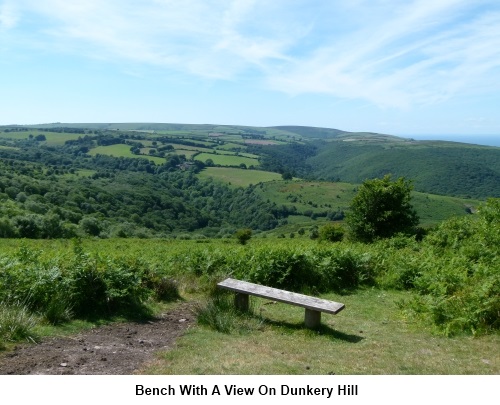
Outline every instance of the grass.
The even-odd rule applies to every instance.
[[[189,375],[194,374],[233,375],[252,374],[256,375],[293,374],[301,375],[344,374],[394,375],[401,374],[423,375],[478,374],[500,374],[499,334],[473,338],[464,336],[453,338],[439,336],[405,318],[398,308],[397,301],[408,297],[408,293],[368,289],[346,296],[328,295],[323,297],[345,303],[347,308],[336,316],[323,314],[322,328],[315,332],[302,327],[303,309],[284,304],[271,304],[261,299],[253,298],[255,319],[259,320],[253,330],[243,329],[229,333],[222,333],[205,326],[198,326],[189,330],[187,334],[179,340],[175,349],[162,354],[153,365],[143,371],[147,374]]]
[[[202,374],[297,374],[439,374],[485,374],[496,375],[500,373],[500,334],[498,330],[489,335],[472,337],[467,335],[460,335],[450,338],[437,334],[434,327],[411,318],[401,311],[399,303],[412,297],[412,293],[367,288],[357,290],[348,295],[326,294],[322,297],[345,303],[347,308],[336,316],[323,314],[322,326],[317,332],[303,328],[304,309],[284,304],[273,304],[261,299],[252,298],[253,315],[229,317],[212,309],[207,315],[210,322],[220,325],[221,333],[201,324],[192,328],[178,342],[175,349],[158,357],[157,361],[143,372],[149,374],[170,374],[179,375]],[[191,301],[205,301],[202,295],[207,291],[206,285],[219,277],[216,263],[220,255],[238,256],[250,248],[269,245],[294,246],[297,240],[255,239],[243,247],[231,241],[212,241],[202,244],[190,241],[111,239],[82,241],[83,249],[91,255],[107,255],[112,260],[116,257],[137,257],[147,261],[152,268],[164,267],[178,278],[182,298]],[[74,247],[70,240],[28,240],[23,242],[31,250],[41,249],[36,254],[36,261],[46,262],[64,257]],[[35,330],[40,335],[67,333],[89,325],[80,321],[55,328],[43,325]],[[19,250],[19,239],[0,239],[0,248],[3,255],[10,255]],[[207,256],[215,272],[208,271],[200,278],[194,275],[192,266],[206,266],[202,262]],[[318,244],[304,238],[299,244],[314,246]],[[190,255],[200,259],[187,261],[179,259]]]
[[[356,192],[356,185],[345,183],[321,182],[311,182],[298,180],[292,181],[283,181],[267,183],[256,189],[264,199],[274,202],[278,205],[295,206],[299,214],[309,210],[314,213],[329,211],[347,210],[350,203]]]
[[[224,143],[223,145],[219,145],[217,146],[217,150],[230,150],[230,151],[235,149],[240,150],[246,150],[246,146],[242,144],[238,143]]]
[[[211,150],[213,149],[187,145],[172,143],[167,143],[164,145],[169,145],[173,147],[176,151],[179,150],[186,151],[205,152],[209,153],[213,151]],[[194,141],[198,143],[201,143],[197,140],[188,139],[191,141]]]
[[[252,184],[256,184],[262,182],[267,182],[277,180],[281,180],[281,175],[276,173],[254,170],[249,170],[233,168],[217,167],[208,167],[199,173],[199,177],[204,178],[213,178],[216,180],[231,184],[231,185],[241,187],[246,187]]]
[[[42,144],[53,145],[63,145],[68,140],[75,140],[79,137],[84,135],[80,134],[66,133],[48,132],[31,129],[28,131],[24,132],[0,132],[0,138],[18,140],[28,140],[30,133],[34,138],[38,135],[45,135],[46,139]]]
[[[211,159],[216,165],[227,166],[239,166],[240,164],[244,164],[248,167],[252,165],[257,166],[259,165],[259,161],[256,159],[238,156],[232,155],[226,155],[205,153],[201,153],[195,157],[195,159],[204,162],[208,159]]]
[[[303,213],[304,211],[321,212],[332,210],[347,210],[353,197],[356,195],[357,184],[330,182],[310,182],[299,180],[294,181],[281,181],[266,183],[257,189],[265,199],[269,199],[279,205],[295,206],[299,212]],[[466,209],[470,208],[474,211],[481,202],[480,200],[443,196],[417,192],[412,192],[412,203],[420,218],[421,226],[431,226],[451,217],[466,215]]]
[[[133,154],[130,150],[130,146],[123,144],[114,144],[116,145],[103,146],[99,146],[90,150],[89,154],[94,156],[98,154],[114,156],[115,157],[140,158],[146,159],[154,162],[157,164],[161,164],[165,163],[165,159],[163,158],[149,156],[143,155],[137,155]]]
[[[32,342],[34,342],[39,338],[34,330],[38,322],[36,315],[31,314],[25,305],[19,302],[7,304],[7,303],[0,302],[0,349],[4,347],[5,343],[22,340]]]

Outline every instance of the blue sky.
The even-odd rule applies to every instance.
[[[350,131],[371,131],[399,135],[482,135],[493,140],[500,138],[500,2],[496,0],[352,0],[348,1],[290,0],[183,0],[0,0],[0,124],[30,124],[54,122],[164,122],[230,124],[265,126],[280,125],[305,125],[337,128]]]

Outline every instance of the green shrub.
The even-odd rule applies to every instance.
[[[236,238],[240,244],[244,245],[251,239],[252,235],[252,230],[247,228],[248,229],[241,229],[236,232],[235,235]]]
[[[254,252],[247,263],[245,274],[251,281],[268,286],[296,291],[301,291],[305,286],[316,285],[319,280],[316,279],[315,274],[311,269],[310,263],[307,256],[302,252],[292,249],[278,247],[280,248],[270,248],[260,249]]]
[[[427,260],[422,260],[419,277],[415,279],[414,287],[426,299],[417,299],[409,305],[420,313],[429,315],[433,322],[447,335],[463,332],[477,333],[499,328],[500,298],[500,220],[500,200],[489,200],[480,210],[477,218],[468,217],[461,219],[452,219],[444,222],[424,239],[422,249],[427,253]]]
[[[178,283],[174,278],[163,275],[157,271],[153,271],[149,270],[145,275],[144,280],[146,288],[152,291],[156,299],[164,302],[174,301],[180,298]]]
[[[325,225],[319,229],[319,240],[322,241],[334,242],[338,242],[342,241],[345,232],[344,231],[340,226],[333,224],[330,223]]]

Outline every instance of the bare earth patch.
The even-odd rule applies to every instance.
[[[130,375],[136,373],[148,363],[154,360],[156,352],[171,349],[174,345],[177,338],[183,334],[186,329],[194,323],[195,319],[192,308],[189,304],[183,304],[168,312],[161,315],[156,319],[142,323],[131,322],[123,323],[117,323],[95,328],[70,337],[49,338],[38,344],[27,344],[17,346],[14,351],[0,354],[0,375],[12,374],[17,375],[65,375],[69,374],[86,375]]]

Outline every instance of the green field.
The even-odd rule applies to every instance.
[[[257,190],[262,194],[264,198],[268,198],[277,204],[284,205],[291,205],[296,206],[299,211],[310,210],[314,212],[319,212],[328,209],[346,208],[356,193],[356,185],[345,183],[323,182],[311,182],[297,180],[293,181],[283,181],[265,184]]]
[[[240,164],[244,164],[248,167],[253,165],[254,166],[258,166],[260,162],[256,159],[232,155],[211,154],[207,153],[202,153],[195,156],[195,160],[198,160],[204,162],[209,159],[213,161],[215,165],[226,166],[239,166]]]
[[[167,143],[164,145],[170,145],[176,150],[180,149],[181,150],[187,150],[191,151],[204,152],[208,153],[212,152],[212,149],[195,146],[186,145],[174,143]]]
[[[258,170],[248,170],[235,168],[215,167],[208,167],[199,173],[199,178],[210,178],[230,184],[234,186],[245,187],[249,186],[251,184],[255,184],[272,181],[279,180],[281,179],[281,175],[276,173],[260,171]]]
[[[351,201],[357,191],[357,186],[349,183],[319,182],[296,181],[280,181],[264,184],[256,189],[264,198],[281,205],[294,206],[300,214],[307,211],[314,213],[319,213],[331,210],[338,210],[347,211]],[[434,225],[450,217],[467,215],[467,211],[473,211],[483,202],[480,200],[441,196],[417,192],[412,192],[412,203],[420,218],[420,222],[422,226]]]
[[[233,143],[229,142],[227,143],[222,144],[224,145],[219,145],[217,146],[217,150],[245,150],[246,148],[246,146],[239,143]]]
[[[130,146],[123,144],[114,144],[116,145],[103,146],[99,146],[90,150],[89,154],[94,156],[98,154],[107,155],[116,157],[139,158],[145,159],[153,161],[157,164],[162,164],[165,162],[165,158],[154,157],[143,155],[137,155],[133,154],[130,150]]]
[[[25,140],[29,139],[30,133],[34,138],[38,135],[45,135],[46,141],[41,142],[41,144],[54,145],[63,145],[68,140],[75,140],[84,135],[81,134],[67,133],[62,133],[41,131],[34,129],[26,132],[0,132],[0,138],[4,139],[21,140]]]
[[[322,318],[323,326],[320,332],[314,332],[303,328],[303,309],[284,304],[271,305],[271,301],[252,297],[252,315],[245,326],[231,333],[222,333],[200,326],[191,330],[179,340],[174,350],[161,353],[155,363],[142,371],[146,374],[187,375],[358,375],[421,375],[500,374],[500,358],[496,353],[500,344],[500,334],[475,338],[468,337],[448,338],[436,335],[405,318],[398,307],[398,302],[409,298],[409,293],[375,290],[360,291],[349,295],[329,294],[321,297],[346,304],[346,309],[335,316],[325,314]]]

